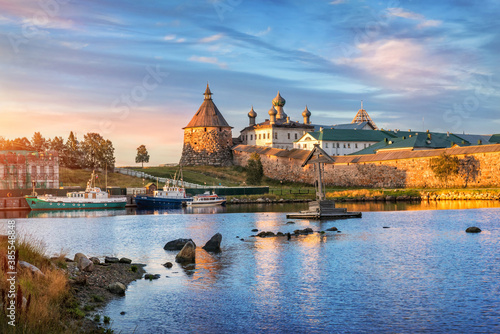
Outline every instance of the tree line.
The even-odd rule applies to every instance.
[[[11,140],[0,137],[0,150],[27,150],[40,152],[53,151],[57,152],[60,158],[59,160],[60,166],[74,169],[80,168],[103,169],[107,167],[109,170],[113,170],[115,165],[114,147],[111,141],[104,138],[99,133],[88,133],[84,135],[83,140],[78,140],[77,136],[71,131],[65,143],[61,136],[57,136],[52,139],[45,139],[40,132],[35,132],[31,140],[25,137],[15,139]]]

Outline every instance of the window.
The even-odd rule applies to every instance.
[[[288,133],[288,139],[290,139],[290,133]]]
[[[260,133],[259,136],[259,140],[262,139],[262,135]]]
[[[301,148],[301,144],[298,144],[298,148],[300,149]]]
[[[328,148],[328,143],[326,143],[325,146],[325,148]]]
[[[295,139],[298,139],[298,135],[299,134],[295,133]]]
[[[356,142],[355,147],[356,148],[358,148],[358,144]]]
[[[344,148],[346,148],[346,144],[344,142],[343,147]]]
[[[270,133],[267,134],[267,139],[270,139]]]
[[[207,128],[204,128],[204,132],[208,131],[207,130]]]
[[[348,148],[350,148],[350,143],[348,143]]]
[[[338,144],[337,142],[336,147],[339,148],[340,146],[339,142]]]
[[[275,132],[275,139],[278,139],[278,134],[279,133]]]
[[[250,136],[250,140],[253,140],[253,135],[251,134]]]
[[[365,142],[364,147],[365,149],[367,146]]]

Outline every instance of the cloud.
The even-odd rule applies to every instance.
[[[190,61],[202,63],[214,64],[219,66],[221,68],[227,68],[227,64],[219,62],[218,58],[214,57],[196,56],[191,56],[188,60]]]
[[[176,35],[174,34],[169,34],[171,35],[166,35],[163,39],[163,40],[168,41],[174,40],[176,39]]]
[[[203,38],[198,41],[201,43],[210,43],[216,41],[220,39],[225,35],[222,34],[217,34]]]
[[[255,36],[263,36],[268,34],[272,30],[270,26],[268,26],[267,29],[266,29],[255,34]]]
[[[330,4],[333,5],[338,5],[346,2],[346,0],[333,0],[335,1],[331,1]]]
[[[390,17],[391,16],[392,16],[404,18],[412,20],[417,20],[421,22],[416,27],[420,29],[427,27],[435,27],[441,25],[442,21],[438,20],[428,20],[422,15],[414,12],[406,11],[402,8],[394,7],[392,8],[388,8],[387,11]]]

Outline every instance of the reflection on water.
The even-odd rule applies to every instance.
[[[402,211],[425,210],[452,210],[465,209],[488,208],[493,208],[500,207],[500,201],[492,200],[469,200],[465,201],[451,200],[443,200],[439,201],[394,202],[340,202],[336,203],[336,207],[346,208],[350,211],[360,211],[364,212],[373,211]]]

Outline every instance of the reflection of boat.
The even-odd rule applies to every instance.
[[[136,195],[135,200],[136,203],[139,208],[150,208],[173,207],[180,207],[183,203],[188,202],[193,200],[192,196],[187,198],[186,193],[184,188],[179,186],[171,186],[168,184],[163,187],[163,190],[154,191],[152,196],[150,195]]]
[[[91,178],[88,182],[86,190],[78,192],[68,192],[66,197],[60,196],[55,196],[48,194],[41,196],[36,196],[36,192],[31,196],[26,196],[26,201],[32,210],[64,210],[87,209],[111,209],[124,208],[127,202],[126,197],[112,197],[106,192],[97,187],[93,183],[95,176],[93,171]]]
[[[215,193],[211,194],[208,191],[203,194],[194,196],[192,201],[187,203],[188,206],[207,206],[220,205],[224,205],[226,202],[226,198],[222,197],[220,197],[216,194]]]
[[[122,215],[127,215],[127,209],[110,209],[112,210],[104,209],[99,209],[89,210],[81,209],[79,210],[49,210],[39,211],[41,210],[34,211],[30,211],[26,218],[81,218],[108,217]]]

